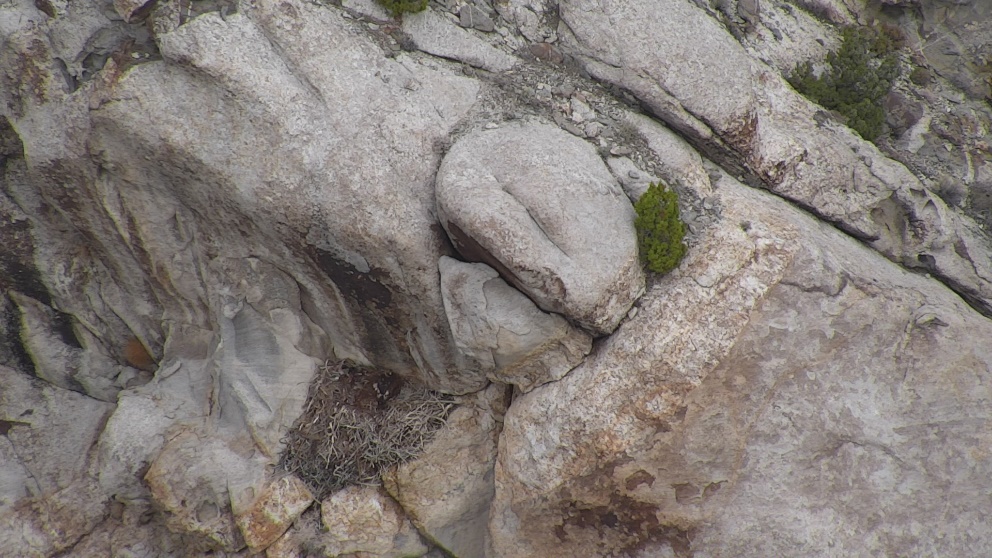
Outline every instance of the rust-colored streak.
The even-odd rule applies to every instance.
[[[154,371],[155,362],[145,347],[137,338],[133,337],[126,342],[122,352],[124,360],[131,366],[146,371]]]

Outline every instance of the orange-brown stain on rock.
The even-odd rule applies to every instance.
[[[154,371],[155,361],[141,342],[136,338],[133,337],[128,340],[123,349],[123,357],[127,364],[135,368],[147,371]]]

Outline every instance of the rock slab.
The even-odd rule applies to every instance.
[[[457,346],[467,360],[485,371],[491,380],[515,385],[526,392],[538,385],[559,379],[581,361],[591,348],[592,339],[588,334],[572,326],[561,316],[542,312],[524,295],[501,279],[496,271],[483,263],[467,263],[443,256],[439,262],[445,311]]]
[[[775,199],[722,176],[713,186],[723,203],[723,218],[705,231],[680,268],[653,286],[639,303],[640,311],[568,376],[513,400],[501,438],[490,527],[495,555],[509,557],[547,555],[701,556],[986,555],[992,552],[992,539],[968,535],[982,531],[992,464],[989,448],[992,350],[973,339],[992,337],[992,324],[939,283],[905,271],[842,234]]]
[[[313,502],[313,495],[298,477],[291,475],[270,483],[250,506],[240,514],[236,513],[236,521],[247,545],[254,552],[265,549],[281,537],[291,525]]]

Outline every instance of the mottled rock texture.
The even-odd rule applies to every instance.
[[[571,33],[565,37],[589,72],[600,79],[632,92],[648,109],[734,173],[744,173],[753,182],[803,206],[864,241],[900,264],[934,272],[987,313],[992,316],[992,246],[971,220],[954,213],[903,166],[883,157],[872,144],[855,137],[845,128],[817,126],[813,116],[817,108],[790,88],[774,69],[751,57],[740,43],[728,39],[720,24],[694,3],[680,0],[599,2],[584,0],[560,4],[560,14]]]
[[[428,550],[400,507],[382,489],[351,487],[342,490],[322,502],[322,520],[325,531],[319,540],[321,553],[326,556],[357,555],[374,557],[397,556],[421,556]]]
[[[531,300],[501,279],[496,271],[482,263],[468,263],[442,256],[439,265],[445,309],[458,349],[465,357],[466,362],[474,362],[492,381],[515,385],[526,392],[538,385],[561,378],[590,351],[592,339],[588,334],[572,326],[561,316],[542,312]]]
[[[235,511],[237,524],[251,552],[266,549],[282,536],[291,525],[313,502],[313,495],[301,480],[294,476],[286,476],[271,483],[244,509]]]
[[[992,483],[989,430],[992,316],[992,112],[987,103],[988,3],[975,0],[921,2],[686,0],[434,2],[427,12],[395,20],[372,0],[315,3],[298,0],[12,0],[0,6],[0,552],[14,556],[432,556],[988,556],[992,546],[986,527]],[[311,492],[279,465],[288,430],[313,403],[317,371],[365,370],[330,379],[368,419],[310,432],[325,441],[351,424],[378,424],[396,393],[437,390],[456,406],[422,454],[383,473],[382,486],[352,486],[311,503]],[[818,62],[839,43],[838,25],[874,22],[900,36],[903,73],[888,101],[887,129],[873,146],[791,89],[782,77],[799,62]],[[638,264],[631,203],[655,180],[679,193],[689,254],[671,275],[645,277]],[[316,455],[315,466],[333,467],[329,455]]]
[[[724,220],[705,234],[678,271],[653,285],[640,303],[640,312],[567,377],[516,399],[508,412],[500,443],[491,531],[496,556],[531,556],[557,552],[568,555],[723,556],[860,554],[869,550],[892,554],[981,555],[992,551],[991,538],[967,535],[981,530],[992,462],[987,454],[992,351],[969,336],[992,336],[992,324],[944,288],[923,277],[906,272],[850,239],[772,198],[725,177],[715,185],[724,205]]]
[[[499,432],[510,399],[507,387],[495,383],[451,414],[448,425],[427,448],[423,458],[401,465],[384,477],[385,488],[407,512],[413,522],[424,535],[441,549],[456,556],[482,557],[490,554],[487,528],[494,491],[494,470]]]
[[[561,314],[593,332],[603,334],[611,332],[643,289],[643,275],[638,262],[631,204],[591,145],[553,126],[528,123],[472,133],[461,138],[446,155],[437,175],[437,198],[439,217],[463,258],[483,262],[498,270],[504,279],[532,298],[541,309]]]

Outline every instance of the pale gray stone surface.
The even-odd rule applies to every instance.
[[[459,25],[466,28],[473,28],[485,32],[493,32],[495,28],[494,22],[486,11],[474,5],[463,5],[459,11]]]
[[[316,542],[320,547],[322,555],[330,557],[358,554],[372,558],[399,556],[419,557],[425,554],[428,549],[403,511],[391,497],[380,488],[352,486],[344,489],[325,499],[321,505],[321,518],[326,532],[322,534]]]
[[[505,385],[493,384],[474,396],[453,412],[446,425],[426,449],[422,457],[397,467],[384,475],[385,488],[409,515],[414,524],[432,542],[456,557],[479,558],[492,555],[487,527],[494,491],[494,467],[502,421],[511,398]]]
[[[49,307],[30,297],[12,293],[11,298],[20,314],[20,324],[21,336],[25,349],[31,356],[37,376],[54,385],[64,389],[83,393],[107,402],[114,402],[121,386],[115,384],[115,378],[123,368],[98,353],[84,351],[77,343],[68,320]]]
[[[506,281],[525,292],[543,310],[558,313],[597,334],[611,333],[643,288],[644,277],[638,261],[633,207],[591,145],[547,124],[531,123],[478,131],[462,137],[447,154],[437,175],[437,198],[439,217],[456,247],[468,261],[482,261],[498,270]]]
[[[987,3],[942,1],[884,9],[845,0],[761,2],[511,0],[498,2],[489,34],[489,3],[445,2],[418,16],[391,17],[374,1],[157,2],[146,20],[137,0],[12,0],[0,8],[0,554],[22,556],[248,556],[247,541],[274,558],[293,557],[322,544],[312,509],[269,546],[308,498],[258,498],[283,475],[275,463],[320,362],[346,358],[458,396],[459,407],[425,454],[386,474],[386,488],[349,489],[336,500],[334,554],[501,556],[721,556],[992,555],[986,528],[989,490],[989,323],[939,283],[951,286],[975,308],[989,311],[990,117],[981,65],[987,56]],[[790,89],[780,77],[798,62],[820,59],[839,39],[822,19],[845,25],[878,17],[906,33],[902,62],[925,71],[900,79],[888,123],[895,135],[869,145]],[[650,277],[644,297],[628,203],[656,179],[677,190],[689,231],[687,260],[669,277]],[[471,262],[443,271],[460,249]],[[257,532],[246,524],[268,502]],[[578,325],[601,337],[588,356],[589,336]]]
[[[507,71],[519,61],[514,57],[490,45],[459,26],[440,13],[429,9],[419,13],[405,15],[403,19],[403,29],[411,38],[418,49],[436,56],[460,61],[472,66],[495,72]]]
[[[640,311],[568,377],[516,399],[508,412],[500,444],[491,531],[497,556],[531,556],[545,553],[659,555],[692,551],[698,556],[845,555],[879,552],[895,554],[982,555],[992,552],[992,539],[963,535],[981,530],[992,463],[983,451],[990,418],[986,408],[992,352],[970,335],[992,336],[992,324],[947,289],[901,269],[833,229],[725,176],[714,186],[724,202],[724,220],[708,232],[677,272],[654,284],[640,303]]]
[[[828,221],[841,223],[842,229],[869,242],[875,249],[902,265],[928,270],[962,293],[986,314],[992,314],[992,247],[973,221],[951,210],[903,166],[883,156],[876,147],[843,128],[819,127],[812,118],[817,107],[795,92],[775,70],[749,56],[746,50],[707,13],[691,2],[640,0],[602,4],[591,0],[561,3],[561,16],[571,33],[563,38],[593,76],[632,92],[656,115],[736,173],[739,169],[777,194],[804,205]]]
[[[572,326],[559,315],[542,312],[532,301],[501,279],[496,271],[482,263],[467,263],[443,256],[439,263],[445,310],[459,351],[493,381],[516,385],[525,392],[538,385],[559,379],[581,361],[591,348],[592,339],[588,334]]]
[[[504,20],[513,24],[515,28],[530,42],[543,42],[554,36],[553,16],[557,10],[557,6],[555,0],[509,0],[504,2],[495,2],[494,6]]]
[[[68,549],[97,525],[105,516],[111,495],[101,491],[95,476],[98,465],[94,449],[105,420],[112,410],[112,405],[48,383],[5,366],[0,366],[0,508],[0,548],[24,556],[49,556]]]

